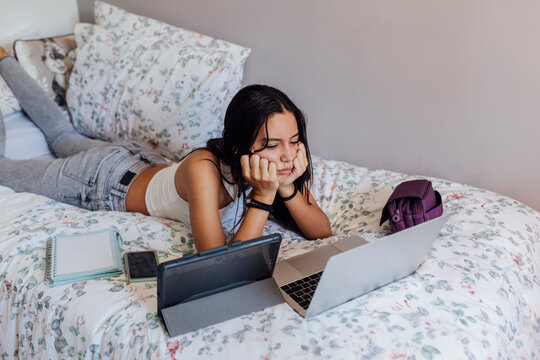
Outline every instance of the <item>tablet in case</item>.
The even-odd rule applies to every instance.
[[[164,322],[170,336],[176,336],[284,302],[281,293],[272,276],[282,238],[280,234],[273,234],[248,241],[237,241],[231,244],[193,254],[184,255],[182,258],[161,263],[158,268],[158,313]]]

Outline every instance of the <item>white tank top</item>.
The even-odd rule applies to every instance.
[[[176,190],[174,179],[176,171],[181,162],[170,166],[160,170],[153,176],[146,189],[145,198],[146,206],[148,211],[151,216],[161,217],[180,221],[186,224],[190,225],[189,210],[188,202],[181,198]],[[233,200],[225,207],[219,210],[219,214],[222,224],[234,220],[242,214],[243,193],[240,199],[237,195],[236,187],[224,180],[226,179],[232,182],[232,178],[229,167],[221,165],[221,172],[224,178],[223,183],[227,191]]]

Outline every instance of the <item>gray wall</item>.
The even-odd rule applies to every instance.
[[[112,4],[189,29],[251,47],[253,51],[246,65],[245,83],[262,82],[283,89],[307,114],[310,143],[313,153],[328,158],[344,160],[358,165],[445,178],[489,189],[514,198],[540,211],[540,147],[537,140],[540,130],[540,2],[517,0],[512,2],[496,0],[379,0],[375,1],[359,0],[226,0],[109,0]],[[92,21],[92,0],[78,0],[82,21]]]

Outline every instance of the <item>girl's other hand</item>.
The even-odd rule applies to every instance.
[[[276,164],[255,154],[256,155],[244,155],[240,158],[243,176],[251,187],[253,188],[253,196],[257,200],[267,204],[272,204],[279,186],[279,183],[277,179],[277,171]]]
[[[296,156],[293,160],[293,168],[291,173],[287,179],[278,187],[285,188],[291,184],[305,172],[307,168],[308,164],[305,147],[303,143],[299,142],[298,148],[296,154]]]

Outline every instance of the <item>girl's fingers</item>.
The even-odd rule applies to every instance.
[[[277,165],[267,159],[262,158],[258,155],[245,155],[240,158],[243,176],[251,187],[258,193],[263,194],[275,192],[279,184],[277,177]]]
[[[300,164],[299,163],[299,158],[298,156],[294,158],[293,161],[293,166],[294,168],[298,168]]]
[[[277,190],[277,188],[279,185],[279,183],[277,177],[277,166],[274,162],[270,162],[268,169],[269,175],[269,180],[273,182]]]
[[[308,160],[307,162],[307,157],[305,149],[305,145],[301,144],[301,148],[298,155],[299,160],[302,167],[302,169],[303,169],[307,168]]]
[[[258,176],[260,171],[259,168],[260,164],[260,159],[259,155],[252,155],[249,159],[251,171],[250,171],[253,176]]]
[[[249,156],[247,155],[242,155],[240,159],[243,177],[247,179],[250,178],[250,163]]]
[[[306,155],[304,151],[303,151],[300,157],[299,156],[299,161],[302,168],[303,169],[307,168],[307,164],[308,164]]]
[[[300,175],[302,172],[300,161],[300,160],[297,156],[293,161],[293,171],[295,174],[296,175]]]
[[[302,147],[297,150],[297,154],[293,161],[293,176],[295,179],[302,175],[305,171],[307,167],[307,160],[304,149],[305,149],[301,143]]]
[[[305,157],[305,154],[306,152],[304,144],[300,142],[298,147],[297,154],[301,152],[302,153],[303,153]]]
[[[263,180],[268,179],[268,169],[269,163],[268,165],[268,160],[264,158],[262,158],[261,160],[260,158],[259,166],[261,177]]]
[[[268,167],[268,171],[270,179],[276,179],[277,177],[277,167],[275,163],[271,161]]]
[[[301,161],[307,160],[305,146],[301,143],[298,150],[297,156],[301,158],[303,160]]]

